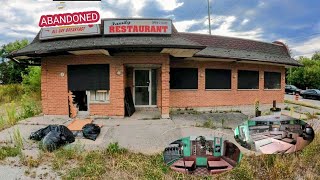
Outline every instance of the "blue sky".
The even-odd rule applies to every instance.
[[[270,42],[280,40],[288,44],[294,57],[302,55],[310,57],[315,51],[320,51],[320,1],[316,0],[308,0],[304,1],[300,0],[210,0],[211,11],[212,34],[252,39]],[[39,30],[38,23],[41,15],[49,14],[90,10],[97,10],[101,14],[102,18],[125,17],[144,17],[167,18],[173,19],[174,24],[179,31],[184,32],[208,33],[207,0],[103,0],[100,2],[66,2],[64,10],[57,9],[58,3],[51,0],[1,0],[2,4],[0,18],[0,45],[19,39],[26,38],[32,40]]]

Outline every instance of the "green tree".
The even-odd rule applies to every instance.
[[[14,51],[21,49],[28,45],[29,43],[27,39],[23,39],[23,40],[12,42],[2,46],[0,50],[0,83],[7,84],[18,83],[22,82],[22,74],[27,72],[26,71],[27,66],[25,65],[20,65],[16,63],[5,58],[5,56],[9,54]]]
[[[22,85],[26,94],[31,95],[35,95],[36,97],[36,99],[40,99],[41,93],[41,67],[33,66],[31,66],[26,69],[26,74],[22,74],[23,82],[22,80]]]
[[[287,76],[287,81],[291,84],[296,85],[297,87],[305,89],[306,88],[313,88],[320,89],[320,53],[318,52],[311,57],[313,58],[301,57],[299,58],[299,62],[304,66],[300,67],[295,67],[291,69],[291,74],[289,69]]]
[[[320,52],[316,52],[312,57],[311,59],[314,60],[319,60],[320,62]]]

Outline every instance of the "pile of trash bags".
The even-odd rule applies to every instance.
[[[29,138],[30,139],[38,141],[42,141],[43,148],[48,151],[51,152],[66,144],[73,143],[75,140],[75,138],[73,134],[66,126],[60,125],[50,125],[37,131],[32,133],[31,134]]]

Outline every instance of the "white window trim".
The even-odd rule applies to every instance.
[[[96,100],[91,100],[91,92],[93,91],[89,91],[89,99],[91,104],[97,104],[102,103],[100,104],[106,103],[110,103],[110,90],[92,90],[97,93],[98,92],[106,92],[106,99],[102,101]]]

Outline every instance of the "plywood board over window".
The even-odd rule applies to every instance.
[[[198,89],[198,69],[196,68],[171,68],[170,71],[170,89]]]
[[[243,70],[238,70],[238,89],[259,89],[259,71]]]
[[[208,89],[231,89],[231,70],[229,69],[206,69],[205,72],[205,88]]]
[[[89,64],[85,65],[68,65],[68,89],[71,91],[78,91],[99,90],[108,90],[110,89],[109,64],[97,64],[91,65],[93,64],[87,65]]]

